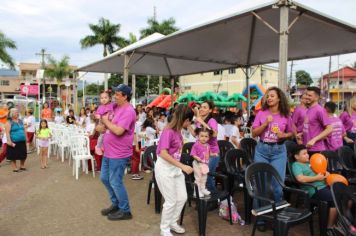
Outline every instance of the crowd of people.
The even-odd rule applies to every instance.
[[[320,88],[310,86],[301,97],[299,106],[292,110],[284,92],[276,87],[268,88],[262,100],[261,111],[253,110],[249,117],[243,109],[233,111],[218,111],[212,101],[205,101],[200,104],[193,102],[186,104],[175,104],[170,110],[138,104],[135,108],[130,104],[131,96],[131,87],[121,84],[113,89],[113,98],[110,90],[100,93],[100,105],[96,110],[81,108],[77,116],[70,105],[64,112],[60,106],[50,109],[47,103],[43,104],[39,129],[36,131],[33,111],[29,110],[23,120],[19,119],[18,111],[13,107],[8,113],[6,104],[2,104],[0,111],[0,122],[2,126],[2,151],[0,155],[0,162],[6,157],[10,161],[14,172],[24,171],[27,153],[33,150],[33,137],[39,139],[40,157],[40,165],[43,170],[48,167],[47,160],[48,142],[52,134],[48,126],[48,122],[59,124],[77,125],[83,127],[90,138],[90,147],[96,161],[96,170],[101,171],[100,178],[107,190],[112,205],[100,212],[110,220],[124,220],[132,218],[129,198],[123,180],[127,166],[131,167],[132,180],[142,180],[140,173],[141,154],[148,146],[157,145],[157,161],[155,165],[155,176],[159,188],[165,200],[161,217],[161,235],[170,236],[171,232],[184,233],[185,229],[176,223],[187,197],[183,172],[190,174],[194,172],[195,180],[199,188],[199,196],[208,196],[217,190],[215,180],[206,173],[215,172],[222,158],[219,151],[218,140],[228,140],[236,148],[240,148],[240,142],[250,127],[250,135],[258,141],[255,150],[254,162],[265,162],[273,166],[284,181],[287,159],[286,140],[295,140],[298,144],[292,152],[295,159],[293,166],[293,173],[298,181],[312,183],[317,189],[305,187],[311,197],[332,203],[330,188],[324,182],[329,173],[323,175],[315,173],[309,166],[309,156],[327,150],[334,151],[344,145],[348,145],[353,149],[356,138],[356,97],[351,98],[350,104],[339,117],[335,114],[337,105],[328,101],[322,106],[320,102]],[[182,147],[185,142],[194,142],[190,155],[194,158],[193,166],[188,166],[180,162]],[[272,182],[276,202],[283,197],[282,189],[276,182]],[[336,215],[335,208],[331,207],[329,217],[329,227],[335,223]],[[145,163],[146,171],[150,171],[150,163]],[[16,160],[20,160],[20,167],[17,166]]]

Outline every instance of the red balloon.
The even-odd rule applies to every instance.
[[[319,153],[315,153],[317,154],[313,154],[310,159],[310,163],[312,170],[316,173],[318,173],[325,174],[327,170],[327,161],[324,155],[323,155]]]
[[[334,183],[337,182],[341,182],[348,186],[349,184],[346,178],[343,176],[339,174],[330,174],[326,179],[327,184],[330,186]]]

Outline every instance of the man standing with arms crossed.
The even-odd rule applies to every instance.
[[[111,207],[101,210],[102,215],[107,216],[109,220],[127,220],[132,218],[127,191],[123,183],[124,171],[130,161],[133,152],[132,149],[132,145],[134,137],[134,131],[136,116],[135,110],[130,103],[131,95],[131,88],[123,83],[118,86],[113,88],[115,95],[114,95],[117,105],[114,109],[114,114],[112,118],[107,115],[102,116],[101,120],[103,124],[98,126],[97,131],[102,132],[106,129],[103,142],[104,152],[101,170],[101,180],[107,189],[112,203]]]
[[[326,150],[326,146],[324,140],[332,131],[333,129],[327,114],[324,108],[318,104],[320,97],[320,89],[316,87],[308,87],[306,92],[305,103],[308,109],[304,120],[303,131],[302,133],[298,133],[297,138],[299,144],[303,143],[308,149],[310,155]]]

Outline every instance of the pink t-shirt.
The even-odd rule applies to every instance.
[[[340,119],[342,122],[344,126],[346,131],[350,131],[352,129],[353,125],[352,120],[351,122],[351,117],[348,112],[345,111],[341,113],[339,119],[340,117]]]
[[[109,104],[101,105],[99,106],[95,113],[96,116],[100,116],[100,117],[108,113],[109,116],[112,116],[114,112],[114,108],[117,106],[116,103],[107,103]],[[110,117],[109,118],[110,120]]]
[[[308,108],[308,109],[305,117],[303,129],[303,144],[305,145],[313,138],[320,134],[326,127],[326,126],[331,124],[331,123],[325,109],[318,104],[317,104],[309,108]],[[307,150],[311,151],[322,151],[326,150],[324,140],[319,140],[321,141],[316,142],[312,147]]]
[[[328,150],[335,151],[342,146],[343,146],[343,134],[345,133],[345,129],[342,122],[338,117],[334,116],[333,117],[329,117],[332,127],[333,125],[333,130],[331,134],[327,137],[326,141],[326,145]]]
[[[157,151],[156,152],[159,157],[161,150],[167,150],[170,155],[175,159],[179,161],[180,159],[181,150],[183,145],[183,138],[181,134],[181,132],[178,132],[170,128],[165,128],[162,133],[157,147]]]
[[[202,144],[198,141],[196,141],[192,147],[192,149],[190,155],[193,156],[199,157],[202,162],[207,163],[210,161],[206,159],[206,155],[210,156],[210,149],[208,144]]]
[[[210,137],[208,144],[209,144],[211,153],[216,153],[218,154],[220,152],[219,149],[217,137]],[[210,128],[216,132],[218,132],[218,125],[217,121],[213,118],[210,118],[207,124]],[[201,124],[197,122],[196,125],[196,127],[201,127]]]
[[[252,126],[253,129],[258,127],[262,125],[266,120],[269,115],[272,115],[273,119],[273,120],[265,129],[260,135],[260,140],[264,142],[275,143],[279,141],[277,134],[279,131],[282,132],[286,133],[294,131],[293,130],[292,125],[292,121],[290,117],[285,117],[280,114],[272,114],[268,109],[266,110],[262,110],[258,112]]]
[[[348,130],[352,133],[356,133],[356,113],[354,113],[351,115],[350,122],[351,124],[352,122],[352,126],[350,130]]]
[[[296,127],[298,133],[302,132],[303,130],[304,119],[307,111],[306,107],[302,106],[298,106],[295,110],[292,116],[292,121],[293,123]]]
[[[136,115],[135,111],[131,104],[127,104],[122,106],[116,106],[114,110],[113,118],[111,122],[117,126],[121,127],[121,128],[125,129],[124,133],[120,136],[115,135],[114,133],[109,130],[104,134],[103,144],[104,150],[104,156],[108,158],[118,159],[121,158],[126,158],[132,156],[132,145],[134,137],[134,131],[135,127]]]

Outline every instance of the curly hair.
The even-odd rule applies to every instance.
[[[288,100],[285,94],[280,88],[276,87],[272,87],[268,88],[265,94],[266,94],[266,98],[269,91],[274,91],[276,92],[278,97],[280,100],[278,106],[279,111],[282,116],[287,117],[289,116],[290,112],[290,107],[288,103]],[[262,110],[266,110],[270,108],[269,107],[267,103],[267,99],[265,99],[262,105]]]

